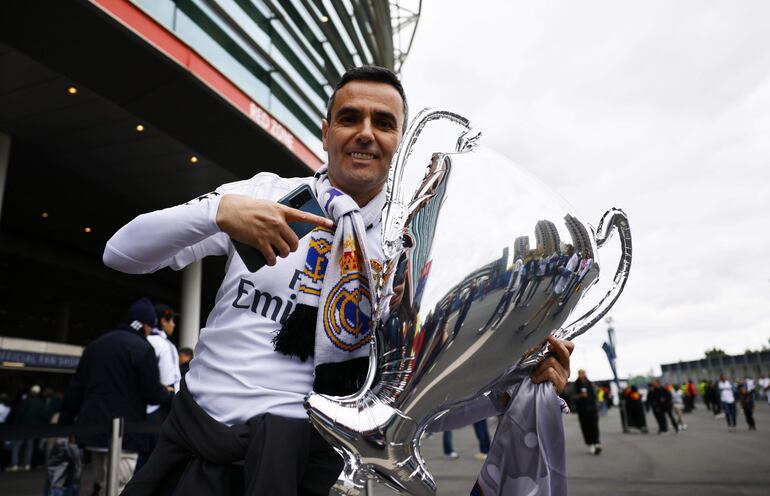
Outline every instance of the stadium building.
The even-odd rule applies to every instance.
[[[190,201],[220,185],[268,170],[285,176],[307,175],[322,165],[321,122],[331,90],[347,67],[373,63],[399,71],[410,49],[420,12],[420,1],[374,0],[59,0],[55,1],[11,0],[0,3],[0,390],[14,394],[35,382],[61,387],[75,366],[83,346],[119,321],[130,303],[144,295],[182,310],[176,339],[180,345],[194,345],[201,322],[210,309],[223,273],[224,259],[208,259],[177,273],[167,268],[145,277],[121,274],[104,267],[100,259],[106,240],[121,226],[140,213]]]

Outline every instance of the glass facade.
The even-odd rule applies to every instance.
[[[320,137],[320,123],[325,114],[325,105],[333,87],[347,68],[363,64],[375,64],[398,70],[407,52],[399,41],[403,37],[402,28],[411,23],[413,33],[419,14],[419,0],[410,11],[392,0],[156,0],[129,0],[187,44],[236,85],[254,101],[268,111],[319,156],[323,155]]]

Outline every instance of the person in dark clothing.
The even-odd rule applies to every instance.
[[[37,385],[33,385],[28,393],[20,402],[13,412],[13,424],[29,426],[47,424],[50,417],[44,401],[40,396],[41,388]],[[37,444],[35,439],[13,440],[12,447],[11,465],[8,467],[8,471],[22,470],[26,471],[30,470],[34,453],[34,448]]]
[[[638,391],[638,387],[634,385],[624,391],[624,395],[626,418],[626,423],[627,427],[633,427],[638,429],[644,433],[648,432],[647,428],[645,410],[641,395]]]
[[[578,378],[575,382],[574,386],[577,393],[576,408],[578,415],[581,428],[585,443],[589,446],[589,452],[597,455],[601,453],[602,449],[600,442],[598,419],[598,413],[596,395],[592,384],[587,378],[585,370],[581,369],[578,372]]]
[[[92,465],[98,486],[97,495],[105,488],[108,438],[112,419],[120,416],[127,422],[141,422],[146,420],[146,408],[148,404],[160,404],[170,399],[171,391],[160,384],[158,365],[153,348],[145,338],[155,325],[156,315],[150,299],[142,298],[132,305],[127,314],[125,323],[106,333],[86,347],[67,391],[59,421],[60,424],[93,425],[104,426],[104,433],[78,437],[77,442],[92,452]],[[147,434],[125,433],[123,440],[118,482],[120,492],[133,473],[138,453],[149,450],[149,438]]]
[[[753,414],[755,404],[754,399],[752,393],[745,386],[741,386],[739,394],[739,399],[742,408],[744,412],[745,417],[750,430],[756,430],[756,426]]]
[[[678,428],[677,424],[673,419],[673,415],[670,413],[672,408],[672,397],[670,392],[660,385],[657,380],[653,380],[650,385],[650,390],[647,398],[647,402],[653,413],[659,426],[659,434],[668,433],[668,428],[666,416],[668,414],[672,421],[675,431],[678,432]]]

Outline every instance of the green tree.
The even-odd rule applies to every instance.
[[[708,349],[705,353],[706,358],[716,358],[722,356],[727,356],[727,354],[724,350],[714,347],[713,349],[709,350]]]

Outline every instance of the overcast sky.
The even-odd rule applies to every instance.
[[[715,346],[733,354],[767,345],[770,338],[770,167],[770,2],[764,1],[561,1],[557,2],[425,0],[413,48],[402,73],[412,110],[428,106],[448,108],[468,116],[484,133],[483,143],[528,169],[574,205],[585,221],[595,224],[608,207],[619,206],[629,214],[634,241],[633,267],[626,290],[611,312],[616,332],[620,376],[658,371],[661,363],[702,358],[705,350]],[[604,323],[578,338],[572,368],[586,367],[590,378],[608,378],[612,374],[600,346],[607,336]],[[600,253],[605,278],[611,275],[617,259],[611,246]]]

